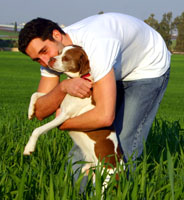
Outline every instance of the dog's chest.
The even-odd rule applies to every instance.
[[[67,94],[64,99],[60,107],[62,112],[63,112],[69,116],[69,118],[71,118],[77,116],[94,108],[94,105],[92,105],[91,97],[82,99],[77,97],[72,96],[68,94]]]
[[[97,165],[98,159],[95,152],[95,144],[96,142],[86,135],[84,132],[70,131],[69,134],[72,139],[75,143],[75,144],[79,146],[81,150],[82,151],[86,161],[93,162]]]

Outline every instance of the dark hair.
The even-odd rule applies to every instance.
[[[42,18],[37,18],[32,20],[25,25],[23,29],[22,28],[19,34],[18,45],[19,52],[20,51],[25,54],[26,54],[25,50],[32,39],[37,38],[41,38],[43,41],[47,39],[54,41],[53,37],[52,36],[53,30],[58,30],[60,33],[65,35],[65,33],[58,24],[50,20]]]

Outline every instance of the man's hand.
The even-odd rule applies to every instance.
[[[74,78],[72,79],[68,79],[64,80],[60,83],[61,87],[61,90],[65,93],[72,95],[70,96],[75,96],[81,98],[85,98],[90,96],[91,94],[92,82],[85,80],[81,78]]]

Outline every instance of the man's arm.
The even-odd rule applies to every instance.
[[[96,104],[95,108],[81,115],[74,118],[70,119],[63,123],[60,127],[60,129],[65,130],[90,130],[107,126],[110,126],[113,122],[115,115],[116,95],[116,83],[113,68],[105,77],[98,81],[93,85],[93,94]]]
[[[59,83],[59,77],[46,77],[42,76],[38,87],[38,92],[45,93],[47,94],[43,96],[38,99],[35,106],[35,115],[37,119],[41,120],[55,112],[57,110],[65,96],[68,93],[74,96],[76,96],[82,98],[89,97],[90,95],[90,88],[92,87],[92,83],[83,79],[79,78],[70,79],[64,80],[63,81]]]
[[[61,92],[59,89],[59,77],[46,77],[42,76],[39,83],[38,89],[37,91],[42,93],[46,93],[46,95],[39,98],[36,103],[35,106],[35,115],[37,119],[41,120],[55,112],[59,105],[59,104],[63,99],[65,95],[65,93],[59,93]],[[58,101],[52,101],[54,102],[51,107],[51,103],[52,99],[56,99]],[[60,98],[57,98],[53,97],[56,95]],[[55,91],[55,92],[52,91],[56,90]],[[54,95],[54,96],[51,95],[55,94]]]

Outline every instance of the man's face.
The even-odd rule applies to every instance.
[[[28,54],[32,60],[35,61],[39,62],[42,66],[47,67],[50,59],[51,58],[58,55],[59,53],[63,48],[64,47],[62,43],[61,44],[61,40],[57,40],[57,39],[53,41],[48,40],[48,39],[44,41],[40,38],[34,38],[29,44],[26,49],[27,56]]]

